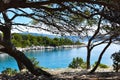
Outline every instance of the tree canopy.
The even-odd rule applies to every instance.
[[[0,36],[0,44],[2,47],[0,50],[0,51],[8,54],[13,57],[14,57],[17,62],[20,69],[20,71],[23,67],[23,65],[30,71],[34,74],[37,75],[44,74],[48,76],[50,76],[51,75],[41,69],[36,69],[32,63],[22,52],[18,51],[12,43],[11,40],[12,35],[11,34],[11,29],[14,28],[18,29],[19,30],[23,30],[18,28],[20,27],[18,26],[27,26],[36,28],[46,30],[53,33],[57,34],[57,33],[62,35],[66,34],[75,35],[82,35],[88,31],[92,30],[90,26],[88,29],[88,25],[86,25],[86,21],[87,22],[91,25],[97,21],[98,25],[99,26],[101,24],[101,20],[103,21],[102,24],[104,27],[100,28],[98,27],[98,29],[98,30],[95,30],[95,33],[99,33],[97,32],[102,29],[103,30],[104,30],[107,35],[110,36],[109,41],[111,43],[112,40],[115,40],[119,41],[120,39],[119,35],[120,35],[119,31],[120,29],[120,1],[118,0],[0,0],[0,30],[3,34],[4,35]],[[27,23],[28,22],[20,22],[20,21],[22,17],[34,20],[37,22],[38,20],[39,25],[35,26]],[[41,25],[43,24],[48,25],[43,27],[42,27]],[[93,35],[93,38],[97,36],[95,35],[97,34]],[[109,45],[105,47],[108,47],[110,44],[107,44]],[[19,21],[15,20],[18,19]],[[104,49],[103,52],[105,51]],[[22,60],[21,58],[22,56]]]
[[[117,0],[81,0],[63,0],[65,1],[57,0],[25,0],[14,0],[16,1],[8,0],[1,0],[0,3],[1,7],[0,8],[0,12],[6,11],[7,14],[12,14],[12,16],[10,15],[6,15],[11,18],[9,18],[9,23],[12,22],[11,24],[16,25],[27,25],[25,24],[19,24],[22,22],[16,23],[15,20],[16,18],[21,17],[28,17],[35,20],[39,21],[39,22],[47,24],[48,28],[44,28],[40,26],[39,28],[41,28],[50,31],[54,33],[60,33],[60,31],[63,33],[67,33],[65,32],[71,33],[71,34],[76,32],[80,34],[84,30],[80,30],[84,27],[80,28],[81,26],[80,20],[81,21],[83,21],[83,18],[89,19],[93,18],[97,18],[94,16],[96,16],[100,15],[104,17],[104,19],[111,21],[109,22],[114,22],[120,24],[119,20],[120,22],[119,15],[120,17],[119,1]],[[4,24],[3,20],[2,22],[1,20],[1,24]],[[101,9],[106,8],[103,10]],[[54,28],[54,32],[53,30]],[[26,10],[27,9],[29,10]]]

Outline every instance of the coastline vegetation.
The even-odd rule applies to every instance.
[[[16,74],[17,74],[17,70],[15,69],[10,68],[6,68],[6,69],[2,71],[2,75],[3,74],[7,75],[12,76]]]
[[[29,35],[24,34],[14,33],[12,35],[12,43],[17,47],[26,48],[24,47],[29,47],[34,45],[35,46],[52,46],[56,47],[54,46],[68,45],[79,45],[83,44],[78,41],[75,42],[67,38],[55,38],[57,37],[53,38],[50,38],[46,36],[45,37],[43,36],[35,36],[28,34]]]
[[[88,66],[86,66],[86,62],[84,61],[83,60],[81,57],[75,57],[77,58],[73,58],[72,62],[70,63],[68,67],[71,68],[75,69],[76,68],[80,68],[84,69]],[[105,64],[100,63],[99,66],[99,68],[109,68],[109,66]],[[97,63],[96,61],[92,66],[94,67]]]
[[[100,63],[98,67],[101,68],[109,68],[109,66],[105,64]],[[93,67],[97,64],[97,60],[93,65]]]
[[[82,58],[76,57],[77,58],[73,58],[72,62],[70,63],[68,67],[71,68],[75,68],[73,69],[78,68],[84,68],[82,69],[86,68],[86,64],[83,60]]]

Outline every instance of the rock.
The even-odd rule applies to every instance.
[[[86,75],[82,75],[81,78],[86,78]]]

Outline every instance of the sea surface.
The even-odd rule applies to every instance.
[[[62,49],[46,50],[33,50],[25,52],[25,55],[31,58],[33,57],[36,58],[37,61],[39,61],[39,65],[46,68],[52,68],[50,69],[61,68],[67,68],[69,64],[72,60],[72,59],[76,57],[80,57],[83,58],[84,61],[86,61],[86,47],[82,47],[80,48],[74,48]],[[0,54],[0,72],[7,68],[11,68],[19,70],[18,69],[16,62],[13,58],[6,54]],[[120,49],[120,45],[112,44],[107,50],[104,54],[102,59],[101,63],[106,64],[110,66],[112,66],[112,59],[110,58],[111,56],[111,54],[115,53],[113,52],[118,52]],[[91,65],[94,64],[95,60],[96,62],[101,51],[105,46],[107,44],[102,44],[104,45],[98,46],[92,51],[91,60]]]

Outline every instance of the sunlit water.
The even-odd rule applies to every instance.
[[[39,65],[43,67],[50,68],[67,68],[69,64],[72,60],[73,58],[77,57],[81,57],[85,60],[83,61],[86,61],[86,48],[84,47],[80,48],[67,49],[51,50],[43,50],[45,51],[38,50],[34,50],[26,52],[25,53],[28,57],[32,57],[36,58],[37,61],[39,61]],[[7,68],[11,68],[18,69],[16,62],[13,58],[5,54],[0,54],[0,72]],[[112,53],[117,52],[120,50],[120,45],[118,45],[112,44],[107,50],[104,54],[101,62],[102,63],[109,65],[112,65],[112,61],[110,57]],[[105,45],[106,44],[99,46],[95,48],[92,52],[91,59],[91,65],[96,61],[97,61],[99,54],[104,47]]]

